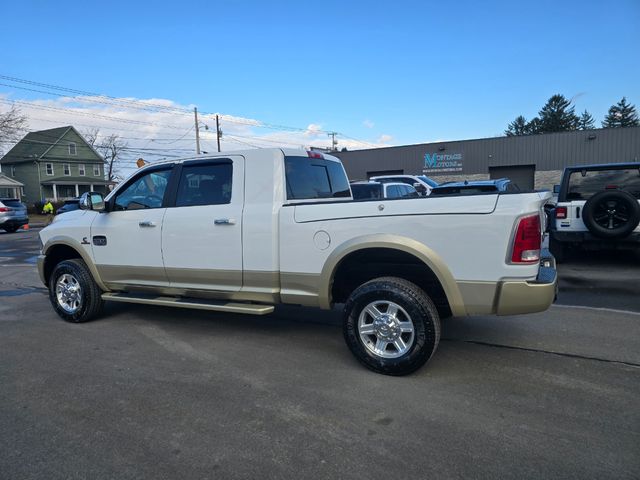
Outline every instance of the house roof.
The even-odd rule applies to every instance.
[[[84,139],[73,126],[65,126],[44,130],[29,133],[22,139],[6,154],[0,160],[0,164],[27,162],[40,159],[72,129],[80,138]],[[99,158],[101,157],[85,140],[85,144],[90,147]]]
[[[23,183],[19,182],[16,180],[9,177],[2,173],[0,173],[0,187],[5,188],[10,188],[23,187],[24,185]]]
[[[117,182],[92,177],[82,176],[62,176],[51,179],[53,178],[48,178],[40,183],[43,185],[48,185],[57,184],[55,185],[78,184],[86,185],[93,184],[114,184]]]

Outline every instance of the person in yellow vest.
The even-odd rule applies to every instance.
[[[47,201],[44,205],[43,207],[42,214],[49,215],[53,215],[54,211],[54,209],[53,204],[49,201]]]
[[[42,210],[42,214],[46,215],[48,218],[45,224],[45,225],[49,225],[52,221],[53,220],[54,208],[52,203],[48,200],[44,205]]]

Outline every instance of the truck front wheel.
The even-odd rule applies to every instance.
[[[94,280],[86,264],[80,259],[64,260],[55,266],[49,280],[49,298],[57,314],[66,321],[74,323],[86,322],[99,314],[103,307],[102,292]]]
[[[368,368],[376,372],[389,375],[404,375],[414,372],[429,360],[437,348],[440,337],[440,319],[435,305],[426,293],[416,285],[404,279],[393,277],[382,277],[370,281],[355,289],[345,304],[344,313],[344,335],[347,345],[358,360]]]

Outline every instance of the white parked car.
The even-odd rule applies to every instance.
[[[398,198],[411,198],[420,196],[416,189],[412,186],[404,183],[383,183],[372,181],[367,182],[363,181],[361,182],[352,182],[350,185],[354,200],[360,200],[381,199],[385,198],[389,199]]]
[[[385,183],[396,182],[404,183],[413,186],[421,196],[428,196],[434,187],[438,186],[438,183],[432,179],[424,175],[387,175],[385,176],[379,176],[371,177],[370,180]]]
[[[555,300],[556,277],[553,259],[541,259],[541,209],[549,194],[484,195],[475,197],[353,200],[345,170],[337,158],[315,152],[285,149],[261,149],[160,162],[139,169],[105,198],[97,192],[81,196],[81,210],[64,213],[39,233],[43,246],[37,265],[55,312],[69,322],[84,322],[98,315],[105,300],[260,315],[271,313],[277,304],[295,304],[329,309],[336,304],[344,304],[344,335],[349,348],[362,363],[374,371],[395,375],[411,373],[430,359],[440,340],[440,317],[490,314],[505,315],[543,311]]]

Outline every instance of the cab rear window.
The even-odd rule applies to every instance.
[[[287,196],[289,200],[319,199],[349,197],[351,196],[348,180],[341,164],[331,160],[303,157],[285,157],[285,169]]]

